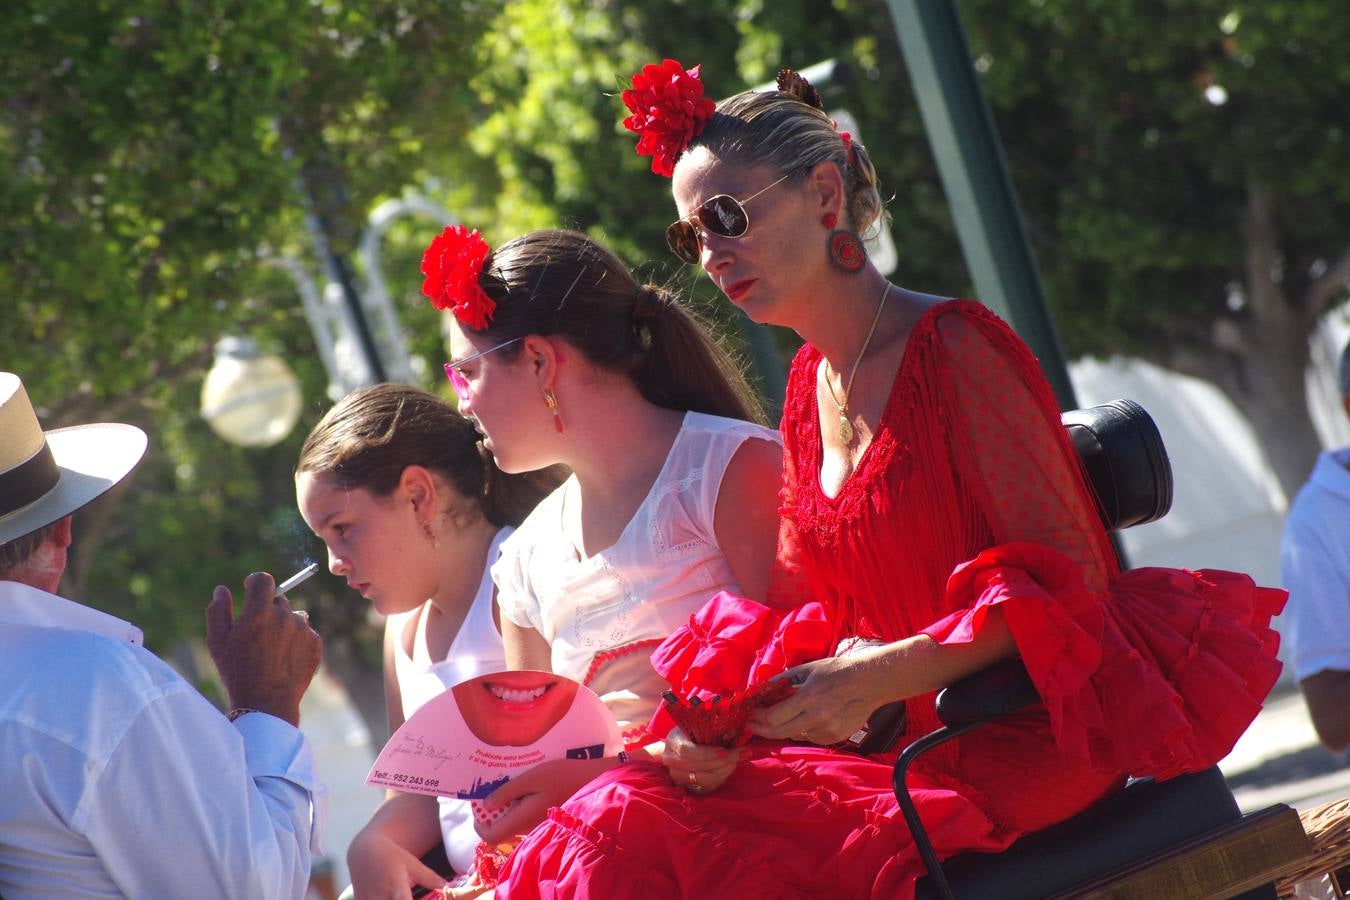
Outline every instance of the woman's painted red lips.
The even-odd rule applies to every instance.
[[[746,279],[734,283],[728,286],[724,291],[727,297],[734,302],[744,295],[755,282],[757,279]]]

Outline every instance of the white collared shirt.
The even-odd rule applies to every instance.
[[[0,580],[0,894],[8,900],[55,897],[208,898],[302,898],[305,893],[317,834],[314,798],[318,790],[310,748],[296,727],[267,714],[248,714],[231,723],[165,663],[141,646],[141,631],[126,622],[27,585]]]
[[[1280,629],[1288,642],[1295,679],[1302,680],[1325,670],[1350,671],[1350,446],[1321,453],[1307,483],[1299,490],[1285,522],[1281,551],[1282,586],[1290,592]]]

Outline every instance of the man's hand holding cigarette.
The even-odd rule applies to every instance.
[[[309,685],[322,657],[322,639],[309,627],[307,617],[293,612],[284,596],[279,595],[271,574],[257,572],[244,579],[245,597],[242,611],[234,618],[232,593],[224,586],[217,586],[207,610],[207,644],[228,695],[232,709],[265,712],[298,726],[300,699]]]

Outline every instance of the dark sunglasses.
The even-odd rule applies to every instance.
[[[744,205],[786,180],[793,173],[789,172],[761,190],[742,200],[727,194],[716,195],[703,202],[687,217],[670,224],[665,233],[667,243],[672,252],[684,262],[697,265],[700,260],[701,247],[700,230],[727,238],[740,238],[748,232],[750,221]]]

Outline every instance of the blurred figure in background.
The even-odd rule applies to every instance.
[[[1350,746],[1350,445],[1321,452],[1307,483],[1300,489],[1287,515],[1281,549],[1282,583],[1291,595],[1284,616],[1284,634],[1290,643],[1290,661],[1320,740],[1330,751],[1339,752]],[[1350,342],[1341,352],[1337,374],[1343,407],[1350,416]]]

